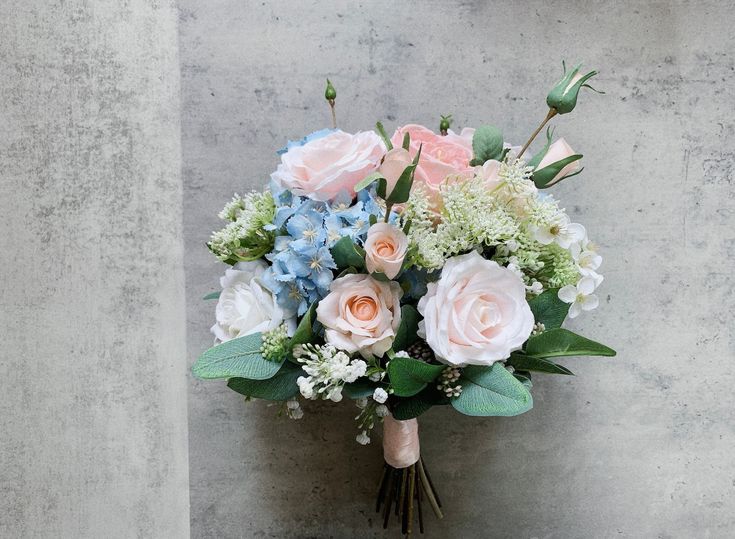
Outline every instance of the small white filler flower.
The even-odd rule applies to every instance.
[[[582,277],[576,286],[568,285],[561,288],[558,293],[558,298],[566,303],[571,304],[569,311],[569,318],[575,318],[583,311],[589,311],[595,309],[599,304],[599,298],[593,293],[596,287],[595,279],[591,277]]]

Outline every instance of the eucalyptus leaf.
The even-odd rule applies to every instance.
[[[208,300],[217,299],[220,297],[221,293],[221,291],[217,291],[208,294],[203,297],[203,300]]]
[[[472,143],[474,158],[469,165],[475,166],[484,164],[488,160],[500,158],[503,152],[503,136],[501,131],[497,127],[485,125],[477,128],[473,136]]]
[[[606,346],[576,334],[568,330],[561,328],[546,331],[529,339],[526,346],[525,351],[527,355],[543,358],[571,356],[615,356],[616,352],[612,349]]]
[[[533,404],[532,397],[527,388],[508,371],[502,363],[495,363],[491,366],[481,366],[471,365],[464,368],[459,381],[463,391],[459,396],[451,400],[452,406],[461,413],[472,416],[512,416],[521,414],[531,409]]]
[[[369,397],[373,395],[374,391],[378,386],[378,384],[366,378],[361,378],[352,383],[348,383],[343,386],[343,394],[351,399],[355,399]]]
[[[536,322],[544,324],[547,330],[561,327],[568,313],[570,305],[562,301],[558,297],[558,289],[548,289],[528,302]]]
[[[429,364],[418,360],[402,357],[396,357],[389,362],[387,368],[388,378],[396,396],[403,397],[409,397],[418,393],[426,387],[426,385],[436,379],[444,369],[444,365]]]
[[[448,403],[448,399],[434,387],[430,386],[419,393],[411,397],[398,399],[391,409],[391,413],[396,420],[408,420],[419,416],[427,411],[432,407],[436,405],[444,405]]]
[[[263,380],[271,377],[281,368],[281,362],[267,360],[263,358],[260,352],[262,344],[262,337],[260,333],[256,333],[227,341],[209,349],[202,354],[192,368],[193,374],[202,379],[210,379],[240,377],[256,380]]]
[[[401,321],[397,330],[393,345],[394,351],[401,351],[405,350],[411,345],[418,340],[417,334],[419,318],[420,316],[416,309],[410,305],[404,305],[401,309]]]
[[[332,257],[339,268],[344,268],[352,266],[356,268],[361,269],[365,267],[364,252],[362,248],[355,244],[353,239],[348,236],[344,236],[334,244],[331,250]]]
[[[298,394],[299,390],[296,380],[300,376],[305,376],[304,371],[299,367],[287,362],[281,368],[273,377],[265,380],[254,380],[238,377],[230,378],[227,385],[231,389],[239,393],[249,397],[278,401],[288,400]]]

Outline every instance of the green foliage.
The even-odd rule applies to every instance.
[[[261,354],[262,338],[260,332],[227,341],[211,348],[203,353],[192,368],[193,374],[202,379],[210,379],[240,377],[256,380],[263,380],[271,377],[281,368],[281,363],[264,359]]]
[[[325,98],[327,101],[331,101],[336,99],[336,91],[334,87],[329,79],[325,79],[327,83],[325,93]]]
[[[526,346],[525,351],[527,355],[543,358],[571,356],[615,356],[616,352],[612,349],[606,346],[576,334],[566,329],[556,328],[542,333],[529,339]]]
[[[366,378],[361,378],[352,383],[348,383],[343,386],[343,394],[351,399],[363,398],[372,396],[376,387],[378,387],[378,383],[372,382]]]
[[[339,268],[346,268],[351,266],[360,269],[365,268],[365,252],[360,246],[356,245],[350,236],[345,236],[338,240],[331,249],[332,257]]]
[[[562,301],[558,297],[558,289],[550,289],[533,298],[528,302],[536,322],[544,324],[545,328],[548,330],[561,327],[568,313],[570,305]]]
[[[219,299],[220,295],[221,295],[221,291],[217,291],[208,294],[203,297],[203,300],[206,300]]]
[[[389,380],[396,396],[403,397],[409,397],[415,395],[425,388],[427,384],[431,382],[439,376],[445,367],[441,365],[430,364],[410,358],[396,357],[389,362],[387,369]]]
[[[389,151],[393,149],[393,146],[381,122],[378,121],[376,124],[376,129],[381,138],[382,138],[387,150]]]
[[[404,305],[401,309],[401,321],[396,332],[396,336],[393,343],[393,350],[398,351],[406,350],[411,345],[418,340],[417,334],[419,318],[420,316],[416,309],[410,305]]]
[[[304,315],[299,323],[299,324],[291,339],[290,343],[291,351],[297,345],[311,343],[313,336],[313,327],[316,314],[317,302],[314,302]]]
[[[419,416],[435,405],[443,405],[449,403],[448,399],[433,386],[429,386],[419,393],[411,397],[399,399],[392,407],[391,411],[394,418],[398,420],[408,420]]]
[[[519,352],[513,352],[507,363],[518,370],[526,371],[541,372],[551,374],[573,375],[573,373],[568,369],[549,360],[527,355]]]
[[[249,397],[278,401],[286,400],[298,394],[299,390],[296,381],[299,376],[305,376],[304,371],[299,367],[287,362],[281,368],[273,377],[263,380],[254,380],[238,377],[230,378],[227,385],[231,389],[239,393]]]
[[[525,412],[531,409],[533,404],[531,395],[526,386],[510,373],[502,363],[495,363],[491,367],[471,365],[463,369],[460,381],[462,392],[459,396],[451,400],[452,406],[461,413],[472,416],[514,416]]]
[[[549,164],[540,169],[533,170],[532,178],[537,188],[541,189],[555,185],[564,179],[574,176],[582,172],[583,168],[573,173],[567,175],[551,183],[554,179],[561,171],[565,167],[571,163],[580,160],[583,156],[580,154],[576,154]]]
[[[470,163],[471,166],[483,165],[487,160],[494,159],[499,160],[503,154],[503,136],[501,131],[495,126],[481,126],[475,130],[472,142],[474,158]]]

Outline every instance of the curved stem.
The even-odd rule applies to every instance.
[[[517,156],[518,160],[524,153],[536,137],[544,127],[557,113],[556,109],[550,108],[548,113],[543,121],[539,126],[533,133],[529,139],[522,148]]]

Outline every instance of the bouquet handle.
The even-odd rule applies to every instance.
[[[443,517],[440,501],[420,453],[418,430],[418,423],[416,418],[404,421],[396,420],[390,415],[384,418],[383,445],[385,462],[376,500],[376,512],[383,512],[383,528],[387,528],[391,512],[401,519],[402,533],[410,537],[413,531],[414,516],[418,517],[420,533],[424,533],[424,528],[422,504],[425,497],[438,519]]]

